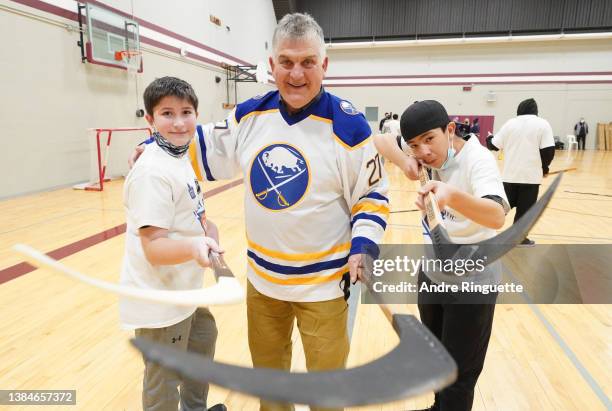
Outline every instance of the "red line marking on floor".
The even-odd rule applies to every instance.
[[[126,223],[122,224],[85,238],[51,251],[46,254],[56,260],[60,260],[88,248],[122,234],[126,232]],[[36,267],[26,262],[22,262],[1,270],[0,271],[0,284],[4,283],[36,270]],[[205,199],[214,196],[243,183],[243,179],[240,179],[204,192]]]

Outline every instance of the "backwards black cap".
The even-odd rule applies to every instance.
[[[425,100],[416,102],[408,107],[402,114],[400,122],[400,126],[403,139],[407,142],[421,134],[430,130],[445,126],[450,122],[448,116],[446,109],[438,102],[434,100]]]

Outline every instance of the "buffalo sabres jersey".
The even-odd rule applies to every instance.
[[[222,123],[198,126],[191,152],[195,168],[206,180],[227,179],[243,173],[245,185],[245,215],[247,239],[247,277],[259,292],[276,299],[301,302],[323,301],[343,296],[340,284],[343,274],[348,273],[348,255],[362,252],[364,246],[375,247],[382,239],[389,212],[387,194],[388,183],[381,160],[374,147],[369,126],[364,116],[350,103],[323,91],[314,102],[296,114],[289,115],[277,90],[239,104]]]

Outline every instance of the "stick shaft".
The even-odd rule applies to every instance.
[[[432,229],[438,225],[441,220],[441,214],[434,195],[431,191],[425,198],[425,205],[428,222],[430,229]],[[375,300],[389,322],[393,323],[393,315],[398,314],[390,305],[383,303],[381,297],[373,289],[373,284],[371,278],[366,274],[362,280],[369,290],[371,295]],[[425,168],[421,166],[420,169],[419,176],[421,187],[425,186],[429,181],[429,177]]]
[[[375,292],[373,288],[373,284],[371,275],[365,272],[361,280],[366,286],[369,290],[370,294],[377,304],[389,322],[392,323],[393,321],[393,315],[397,314],[394,309],[390,306],[382,302],[382,298]]]
[[[431,191],[425,198],[425,211],[427,218],[428,224],[430,229],[433,229],[440,224],[441,220],[441,214],[434,195]],[[419,172],[419,176],[421,187],[425,186],[430,180],[426,169],[422,165]]]
[[[572,171],[577,170],[577,167],[569,167],[571,168],[566,168],[549,172],[547,175],[557,174],[568,171]]]
[[[212,268],[217,281],[220,277],[229,277],[234,278],[233,272],[231,270],[224,260],[223,255],[216,253],[210,252],[210,259],[212,263]]]

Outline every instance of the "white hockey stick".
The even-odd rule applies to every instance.
[[[215,285],[206,288],[186,290],[169,290],[147,289],[108,282],[88,276],[64,265],[58,261],[31,247],[23,244],[17,244],[12,248],[26,257],[27,261],[39,268],[46,268],[58,273],[90,285],[121,296],[153,302],[183,306],[200,306],[227,305],[239,303],[244,300],[244,292],[242,287],[224,262],[221,256],[210,255],[217,281]]]

